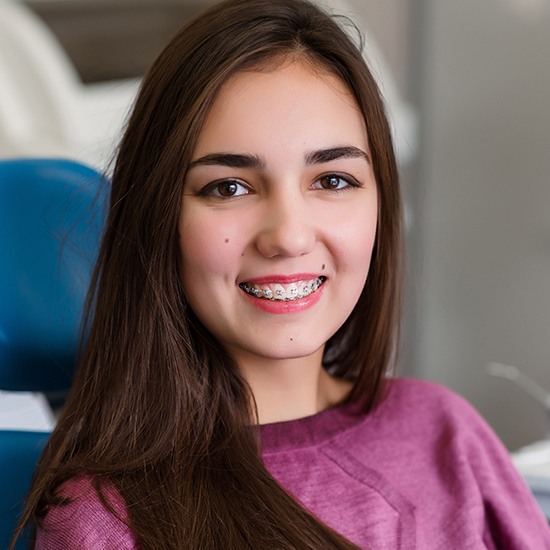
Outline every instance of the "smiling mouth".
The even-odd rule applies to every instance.
[[[240,283],[239,287],[248,294],[257,298],[266,300],[287,302],[304,298],[317,291],[323,284],[328,277],[320,276],[314,279],[288,284],[281,284],[277,283],[257,285],[246,282]]]

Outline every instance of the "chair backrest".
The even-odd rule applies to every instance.
[[[34,469],[37,461],[50,434],[43,432],[15,431],[8,431],[0,430],[0,548],[7,549],[12,535],[21,514],[25,497],[28,491]],[[28,547],[24,538],[21,538],[16,546],[17,550],[21,550]]]
[[[55,392],[70,387],[79,337],[81,312],[98,246],[102,226],[103,202],[107,186],[101,175],[84,165],[62,159],[20,159],[0,162],[0,389],[11,391],[26,391]]]

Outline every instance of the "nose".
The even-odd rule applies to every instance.
[[[260,254],[267,258],[282,257],[295,257],[308,254],[314,247],[316,239],[316,234],[314,218],[307,205],[307,200],[303,197],[296,195],[292,197],[284,196],[273,197],[266,201],[265,207],[259,229],[256,236],[256,247]]]

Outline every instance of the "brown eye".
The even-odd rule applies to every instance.
[[[359,187],[361,185],[352,178],[348,176],[341,175],[334,173],[336,174],[327,174],[322,176],[311,186],[316,189],[332,191],[341,191],[355,187]]]
[[[220,180],[210,183],[200,190],[198,195],[212,197],[221,199],[237,197],[249,194],[251,192],[249,187],[238,180],[227,179],[229,180]]]
[[[225,197],[229,197],[233,196],[237,193],[238,189],[238,184],[233,181],[226,181],[218,184],[217,188],[220,195]]]
[[[338,189],[342,182],[346,183],[341,177],[334,175],[328,175],[320,178],[320,183],[322,188],[330,190]]]

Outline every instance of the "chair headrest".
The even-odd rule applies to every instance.
[[[70,387],[79,337],[81,313],[101,235],[107,182],[99,173],[82,164],[60,159],[22,159],[0,161],[0,390],[57,391]]]

